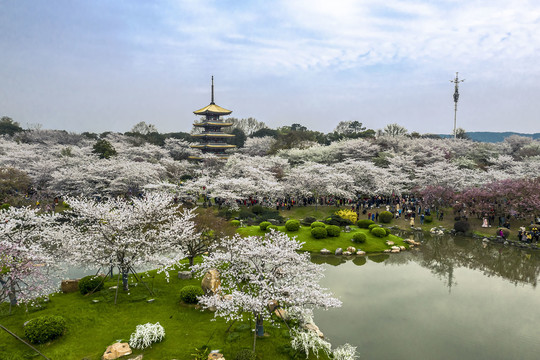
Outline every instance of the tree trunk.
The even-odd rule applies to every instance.
[[[122,268],[122,280],[123,290],[125,291],[129,291],[128,281],[129,269],[127,268]]]
[[[189,267],[192,267],[194,264],[194,258],[193,256],[189,256],[188,258],[189,260]]]

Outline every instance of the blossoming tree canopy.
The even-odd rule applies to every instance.
[[[70,214],[72,218],[68,227],[70,234],[66,240],[66,246],[69,251],[70,261],[88,266],[117,267],[123,275],[123,289],[128,290],[127,278],[129,271],[138,266],[156,266],[166,269],[184,257],[181,243],[178,238],[194,236],[194,225],[191,219],[196,215],[190,210],[181,210],[173,204],[171,197],[167,194],[157,193],[148,193],[144,198],[134,198],[129,200],[118,198],[107,200],[100,202],[82,198],[68,198],[67,202],[71,208]],[[164,234],[175,230],[170,227],[174,226],[177,230],[175,239]]]
[[[9,300],[13,306],[19,302],[28,302],[37,297],[46,295],[57,290],[59,277],[59,269],[56,264],[57,262],[52,251],[58,246],[54,242],[51,230],[57,216],[53,214],[39,214],[37,210],[27,207],[19,208],[12,207],[0,211],[0,302]]]
[[[194,266],[195,271],[202,275],[211,269],[219,269],[221,284],[220,291],[215,294],[208,294],[199,299],[200,304],[207,308],[216,307],[215,316],[223,317],[229,320],[241,319],[245,313],[253,313],[257,320],[258,329],[262,329],[262,320],[270,320],[271,314],[268,304],[276,300],[280,307],[289,310],[289,314],[300,314],[315,308],[341,307],[341,302],[319,285],[319,281],[323,276],[323,266],[311,263],[308,254],[298,252],[302,244],[282,233],[273,231],[262,237],[253,236],[245,237],[235,236],[224,240],[210,251],[210,255],[203,258],[203,262]]]

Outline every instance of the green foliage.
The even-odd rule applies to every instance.
[[[356,243],[365,243],[366,241],[366,235],[363,233],[355,233],[352,238],[351,240]]]
[[[259,215],[263,214],[265,209],[260,205],[255,205],[251,207],[251,212],[257,215]]]
[[[322,239],[327,237],[328,233],[327,234],[327,230],[325,227],[321,227],[317,226],[311,229],[311,235],[316,239]]]
[[[240,221],[238,220],[234,220],[230,221],[231,225],[235,227],[239,227],[240,225]]]
[[[194,353],[190,355],[193,356],[194,356],[194,360],[207,360],[210,352],[210,348],[206,345],[203,345],[202,347],[194,349]]]
[[[265,231],[266,231],[267,227],[272,225],[271,223],[267,221],[264,221],[259,224],[260,230]]]
[[[305,217],[302,221],[303,226],[304,225],[309,225],[309,226],[314,222],[318,220],[314,217],[309,216]]]
[[[368,228],[370,231],[375,228],[380,227],[380,225],[378,224],[372,223],[374,224],[370,224],[368,227]]]
[[[0,210],[8,210],[10,206],[10,204],[6,203],[5,203],[0,206]]]
[[[328,225],[326,228],[328,236],[333,237],[337,237],[341,234],[341,230],[339,226],[333,225]]]
[[[93,291],[98,291],[102,290],[104,286],[103,282],[103,278],[100,276],[91,275],[89,276],[83,277],[83,278],[79,280],[78,287],[81,294],[84,295],[89,293]]]
[[[300,224],[298,220],[292,219],[286,222],[285,226],[288,231],[298,231],[300,227]]]
[[[245,208],[242,208],[239,213],[238,217],[241,219],[244,219],[253,218],[257,216],[251,211]]]
[[[111,156],[115,156],[117,153],[111,143],[104,139],[100,139],[94,144],[92,152],[96,154],[101,158],[103,159],[103,158],[107,159],[111,157]]]
[[[428,224],[433,222],[433,216],[429,215],[425,215],[424,220],[425,223]]]
[[[387,236],[387,234],[384,228],[378,227],[376,227],[372,229],[371,232],[374,236],[381,238]]]
[[[454,226],[454,230],[459,233],[468,233],[470,228],[470,224],[466,221],[460,221],[462,220],[455,222]]]
[[[325,220],[326,224],[331,225],[344,226],[354,224],[350,220],[342,217],[336,214],[332,214],[330,217]]]
[[[390,235],[391,233],[389,229],[387,228],[382,228],[385,230],[386,234],[386,236]]]
[[[357,222],[357,226],[360,228],[368,229],[370,225],[374,224],[374,221],[366,219],[362,219]]]
[[[320,227],[326,228],[325,227],[327,226],[322,222],[316,221],[311,224],[311,228]]]
[[[268,231],[272,230],[277,231],[279,230],[277,225],[270,225],[266,227],[267,232]]]
[[[243,349],[236,353],[234,360],[257,360],[257,355],[250,349]]]
[[[500,235],[500,231],[502,230],[505,238],[508,239],[511,233],[512,232],[508,229],[503,227],[504,228],[497,228],[496,231],[496,235],[498,236]]]
[[[379,221],[382,223],[389,223],[391,222],[393,218],[393,214],[391,212],[387,211],[384,211],[379,214]]]
[[[190,304],[194,304],[198,303],[197,297],[202,295],[203,297],[204,293],[203,289],[199,286],[191,285],[187,285],[189,286],[184,286],[180,291],[180,299],[185,303]]]
[[[24,328],[24,333],[30,342],[36,344],[42,344],[60,337],[64,332],[66,328],[66,321],[62,316],[46,315],[30,320]]]
[[[0,118],[0,135],[2,135],[6,134],[11,136],[18,132],[22,132],[23,130],[20,126],[18,122],[13,121],[10,117],[4,116]]]

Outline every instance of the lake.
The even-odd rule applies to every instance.
[[[424,242],[420,248],[398,254],[371,256],[346,260],[342,257],[313,255],[313,261],[324,264],[326,271],[322,284],[344,302],[342,308],[315,311],[315,321],[334,347],[347,342],[357,347],[361,359],[540,359],[540,293],[537,288],[540,271],[540,253],[522,250],[497,244],[483,244],[481,240],[469,238],[453,238],[448,235],[437,237],[415,233],[416,239]]]

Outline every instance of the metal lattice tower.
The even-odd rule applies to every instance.
[[[454,120],[454,129],[453,131],[454,139],[456,139],[456,128],[457,110],[457,106],[459,98],[459,91],[458,86],[460,82],[464,82],[465,80],[466,79],[459,80],[458,77],[458,72],[456,72],[456,76],[455,79],[449,81],[455,84],[455,90],[453,96],[454,101],[455,105]]]

